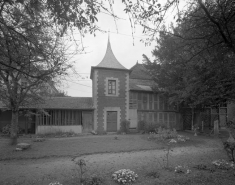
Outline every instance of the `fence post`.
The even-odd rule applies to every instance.
[[[214,135],[218,136],[219,132],[219,122],[220,121],[216,120],[214,122]]]

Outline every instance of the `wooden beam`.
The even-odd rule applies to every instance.
[[[44,117],[44,112],[42,115],[42,120],[44,126],[44,120],[45,122]]]
[[[52,123],[53,117],[53,110],[51,110],[50,119],[50,125],[53,125],[53,121]]]
[[[68,121],[68,125],[71,125],[71,111],[69,110],[67,110]]]
[[[56,116],[56,110],[53,110],[53,125],[57,125],[56,119],[55,114]]]
[[[72,120],[71,125],[74,125],[74,110],[72,110]]]
[[[74,125],[78,124],[77,123],[77,110],[75,110],[74,115],[75,113],[74,118]]]
[[[50,125],[48,123],[48,115],[45,115],[46,119],[46,125]]]
[[[75,125],[79,125],[79,112],[80,111],[76,110],[75,115],[76,119],[75,120]]]
[[[52,122],[51,124],[52,120],[51,122],[52,118],[52,111],[50,109],[49,118],[49,125],[52,125]]]
[[[66,121],[65,110],[61,110],[61,125],[66,125]]]
[[[68,125],[68,111],[67,110],[63,110],[63,115],[64,123],[62,124],[67,125]]]
[[[58,125],[58,110],[56,110],[55,115],[55,124]]]
[[[58,110],[58,125],[61,125],[61,110]]]

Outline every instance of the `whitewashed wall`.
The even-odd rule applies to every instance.
[[[72,125],[70,126],[37,126],[36,130],[36,134],[43,134],[50,133],[65,132],[73,132],[77,134],[80,133],[82,133],[82,126],[80,125]]]

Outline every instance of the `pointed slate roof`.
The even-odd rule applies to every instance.
[[[113,53],[110,42],[109,38],[108,37],[108,42],[106,51],[105,55],[103,59],[96,67],[106,68],[119,69],[127,69],[120,63],[118,62],[120,61],[118,61]]]
[[[90,77],[92,79],[93,74],[93,70],[94,68],[98,68],[113,69],[122,70],[131,71],[129,70],[122,65],[116,58],[112,50],[109,38],[108,36],[108,40],[106,52],[104,57],[100,63],[96,66],[92,66],[91,68],[91,72]]]

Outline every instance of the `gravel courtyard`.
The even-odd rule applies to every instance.
[[[172,184],[172,180],[176,185],[179,179],[179,184],[182,184],[190,178],[200,175],[198,171],[196,172],[192,167],[198,164],[207,164],[217,159],[227,159],[227,154],[223,149],[221,139],[202,136],[194,137],[193,135],[186,134],[192,139],[174,147],[170,154],[169,163],[172,167],[179,165],[188,166],[193,172],[186,177],[174,175],[172,171],[163,170],[163,162],[166,152],[163,144],[155,141],[149,141],[147,135],[116,135],[94,136],[89,136],[69,138],[51,138],[41,143],[32,143],[32,148],[27,151],[19,152],[14,152],[8,148],[4,153],[2,149],[6,149],[6,140],[1,140],[0,174],[0,185],[27,185],[31,184],[40,185],[47,185],[51,182],[58,181],[65,185],[74,185],[79,183],[79,173],[78,166],[74,163],[80,159],[84,159],[86,163],[86,176],[96,175],[105,179],[104,184],[117,184],[111,180],[112,173],[117,170],[125,168],[135,171],[139,176],[138,181],[134,184]],[[157,170],[161,177],[157,178],[147,178],[146,174]],[[227,185],[235,181],[235,177],[227,178]],[[30,138],[23,138],[22,141],[30,141]],[[215,183],[212,180],[211,184]]]

